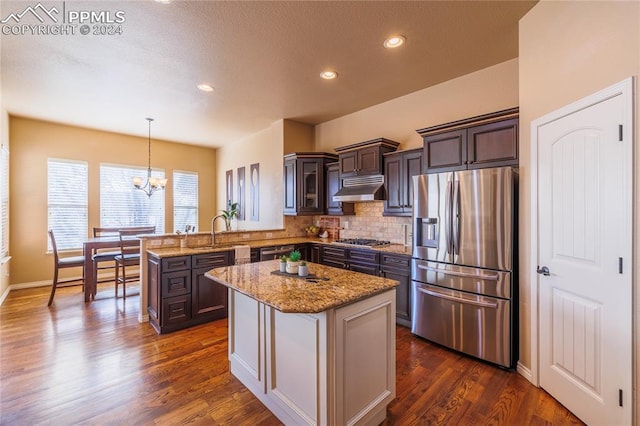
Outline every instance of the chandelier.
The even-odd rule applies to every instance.
[[[149,197],[158,190],[164,189],[167,183],[167,179],[165,178],[152,177],[151,175],[152,171],[151,166],[151,122],[155,120],[152,118],[145,118],[148,122],[149,131],[148,142],[148,165],[146,183],[145,181],[143,185],[144,178],[140,177],[133,177],[133,184],[135,188],[141,190]]]

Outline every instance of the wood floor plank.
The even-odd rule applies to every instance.
[[[139,425],[258,425],[269,426],[282,424],[229,372],[226,319],[165,335],[157,335],[149,324],[141,324],[137,321],[139,297],[136,287],[127,286],[127,300],[113,298],[113,284],[101,284],[95,301],[85,306],[79,286],[57,290],[52,308],[47,308],[48,288],[13,290],[0,308],[0,425],[46,424]],[[388,408],[388,416],[382,425],[522,425],[569,425],[582,423],[541,389],[536,388],[518,374],[465,356],[411,335],[409,329],[398,326],[396,348],[396,398]]]

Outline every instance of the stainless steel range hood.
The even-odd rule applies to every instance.
[[[372,175],[368,176],[349,178],[344,178],[342,181],[342,188],[332,196],[333,201],[347,202],[368,201],[385,200],[384,187],[384,177],[381,175]]]

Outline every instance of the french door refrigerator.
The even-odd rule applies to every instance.
[[[513,367],[517,356],[516,297],[517,293],[514,249],[516,241],[517,169],[502,167],[421,175],[414,177],[412,287],[412,333],[437,343],[507,368]]]

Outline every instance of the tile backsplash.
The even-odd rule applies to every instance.
[[[355,216],[331,216],[332,219],[340,218],[340,225],[339,238],[371,238],[381,240],[387,240],[393,243],[404,244],[410,245],[410,235],[412,230],[410,217],[405,217],[383,216],[383,201],[375,201],[371,202],[363,202],[355,204]],[[315,223],[321,223],[326,216],[316,216]]]

